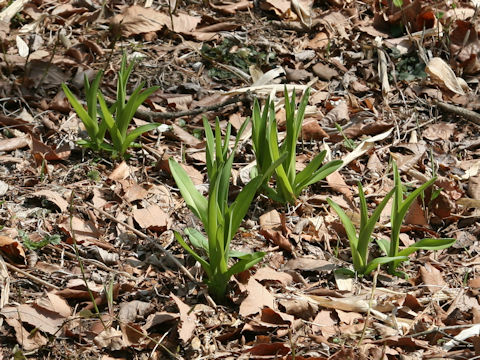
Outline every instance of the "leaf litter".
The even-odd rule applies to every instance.
[[[6,358],[47,358],[308,359],[467,358],[479,356],[480,282],[478,277],[479,197],[478,124],[479,21],[473,2],[461,1],[454,6],[422,0],[385,2],[233,1],[116,3],[80,2],[48,3],[17,0],[0,3],[0,104],[0,178],[2,185],[0,208],[0,354]],[[215,304],[206,291],[200,266],[174,241],[172,229],[202,228],[179,195],[168,168],[168,157],[177,159],[202,193],[208,192],[202,115],[212,121],[218,116],[223,130],[229,120],[235,129],[250,115],[254,96],[264,102],[269,94],[277,110],[282,107],[284,84],[290,92],[313,88],[297,152],[298,168],[326,148],[331,159],[344,159],[343,168],[303,192],[294,206],[283,207],[260,196],[250,210],[231,246],[237,251],[266,251],[265,260],[231,280],[226,304]],[[352,265],[344,228],[326,201],[331,197],[358,226],[357,180],[363,183],[370,209],[393,187],[389,158],[396,159],[407,192],[436,175],[435,187],[415,202],[402,225],[400,237],[402,247],[426,237],[454,237],[454,247],[436,252],[419,251],[402,268],[408,278],[391,276],[382,269],[370,277],[350,278],[337,271]],[[145,102],[135,116],[137,126],[154,119],[164,128],[142,134],[142,148],[133,148],[125,163],[83,150],[75,141],[86,136],[84,127],[70,107],[59,85],[65,81],[79,97],[85,76],[92,79],[99,70],[105,71],[102,89],[108,102],[115,97],[115,82],[124,49],[129,57],[141,58],[133,72],[129,90],[142,81],[161,88]],[[249,178],[254,159],[247,130],[234,163],[232,192],[238,192]],[[389,211],[381,216],[374,237],[390,237]],[[277,111],[280,139],[284,137],[283,112]],[[373,253],[381,251],[372,243]]]

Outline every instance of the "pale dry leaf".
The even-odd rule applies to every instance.
[[[332,316],[332,310],[320,310],[316,315],[313,321],[312,331],[317,332],[321,332],[323,336],[328,338],[333,335],[335,335],[336,331],[335,326],[337,325],[337,321],[334,320]]]
[[[31,351],[36,350],[43,346],[47,344],[48,339],[42,335],[40,331],[35,331],[33,334],[25,328],[22,325],[17,319],[13,318],[6,318],[7,324],[11,326],[14,330],[16,339],[19,345],[21,345],[24,351]]]
[[[444,87],[453,92],[460,95],[465,95],[461,85],[455,74],[449,65],[442,59],[438,57],[434,57],[427,64],[425,69],[426,73],[430,75],[431,79],[438,85]]]
[[[0,312],[6,319],[16,319],[20,321],[31,325],[51,335],[56,334],[59,329],[64,325],[66,318],[52,311],[47,311],[42,308],[33,306],[29,304],[22,304],[16,307],[10,306],[4,307]]]
[[[285,270],[293,270],[316,271],[327,271],[329,272],[335,269],[337,266],[325,260],[308,258],[302,257],[297,258],[289,260],[284,267]]]
[[[343,291],[352,291],[354,279],[350,276],[347,276],[347,275],[340,272],[334,272],[334,276],[337,287],[338,290]]]
[[[239,314],[243,316],[247,316],[258,313],[265,307],[274,308],[274,298],[270,292],[254,278],[250,277],[246,288],[247,288],[248,295],[243,301],[240,306]]]
[[[124,186],[125,191],[124,198],[124,199],[130,203],[131,203],[135,201],[145,199],[149,191],[142,186],[136,183],[135,183]]]
[[[38,191],[37,191],[32,194],[32,196],[39,197],[44,197],[49,201],[53,203],[58,206],[58,207],[62,213],[66,213],[68,211],[69,203],[57,192],[56,192],[46,189]]]
[[[275,281],[279,282],[283,285],[285,286],[290,285],[293,281],[293,280],[292,276],[284,272],[280,272],[273,269],[267,266],[261,268],[257,271],[253,277],[260,282],[265,280],[270,281]]]
[[[147,313],[153,309],[153,304],[149,302],[145,302],[138,300],[133,300],[133,301],[121,303],[119,313],[118,315],[120,320],[125,323],[132,323],[138,320],[136,318],[144,318]]]
[[[429,126],[423,131],[422,136],[427,139],[432,141],[437,140],[448,140],[454,133],[456,125],[451,123],[440,122],[442,123],[433,124]]]
[[[112,172],[108,177],[111,180],[122,180],[128,178],[133,171],[134,170],[130,168],[124,160],[123,162],[118,165]]]
[[[67,233],[73,237],[72,230],[75,236],[76,241],[97,241],[101,235],[101,233],[91,220],[86,221],[74,215],[70,223],[70,218],[66,218],[59,226],[61,228]]]
[[[15,138],[1,139],[0,142],[0,151],[9,152],[14,150],[23,148],[29,146],[30,142],[28,137],[13,137]]]
[[[10,277],[3,258],[0,253],[0,310],[9,302],[10,288]]]
[[[480,176],[473,176],[469,178],[468,184],[467,193],[471,198],[476,200],[480,200]]]
[[[338,170],[344,167],[352,161],[363,155],[373,147],[375,142],[380,141],[388,137],[393,130],[393,128],[391,128],[385,132],[369,138],[363,141],[351,152],[346,155],[342,158],[343,162],[342,166]]]
[[[27,44],[21,37],[17,35],[16,38],[16,43],[19,55],[24,58],[26,58],[29,54],[29,48]]]
[[[69,317],[72,313],[72,309],[68,304],[65,299],[51,292],[47,293],[47,297],[43,297],[36,300],[35,304],[39,307],[52,312],[56,313],[61,316],[65,318]]]
[[[181,299],[177,297],[172,293],[170,295],[175,302],[180,312],[180,321],[181,325],[179,327],[179,335],[180,339],[186,343],[190,340],[196,327],[196,323],[197,319],[195,312],[192,311],[191,307],[185,304]]]
[[[116,351],[121,350],[128,345],[123,341],[122,332],[112,327],[110,327],[104,330],[93,339],[93,343],[100,348],[108,348],[109,350]]]
[[[262,229],[270,229],[279,227],[281,224],[281,220],[280,215],[277,210],[274,209],[260,216],[259,220],[259,224]]]
[[[146,321],[145,325],[142,326],[142,329],[147,330],[154,326],[162,324],[166,322],[170,322],[179,318],[181,316],[178,314],[176,314],[164,312],[157,312],[157,313],[149,315]]]
[[[146,208],[133,210],[133,216],[135,220],[139,225],[143,229],[168,229],[171,224],[171,219],[158,205],[154,204]]]

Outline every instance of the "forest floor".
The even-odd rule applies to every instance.
[[[478,78],[480,59],[478,1],[388,1],[240,0],[232,2],[168,1],[164,2],[0,0],[0,214],[0,359],[467,359],[480,358],[480,259],[479,255],[480,213],[480,103]],[[201,223],[186,206],[169,169],[168,158],[178,160],[199,190],[208,193],[203,116],[213,125],[217,116],[224,131],[229,121],[235,132],[251,114],[255,98],[263,105],[268,96],[275,102],[280,138],[285,133],[284,86],[299,96],[308,87],[312,88],[297,148],[297,167],[300,171],[320,150],[327,150],[329,160],[344,159],[343,168],[305,189],[294,204],[282,205],[261,194],[255,198],[231,245],[234,250],[266,252],[262,262],[230,279],[225,301],[219,302],[208,295],[203,269],[177,242],[173,233],[192,226],[203,232]],[[363,185],[370,213],[394,186],[392,159],[396,161],[407,194],[436,175],[436,181],[411,205],[401,228],[400,247],[406,247],[423,238],[455,238],[453,246],[438,251],[418,250],[398,267],[406,276],[391,276],[383,266],[365,276],[348,277],[340,268],[353,269],[351,248],[341,221],[326,199],[333,199],[359,227],[358,181]],[[131,125],[138,126],[154,121],[160,126],[137,139],[141,146],[129,148],[126,160],[80,147],[76,141],[86,138],[86,130],[62,91],[62,82],[84,101],[83,79],[105,71],[100,87],[107,101],[114,101],[118,73],[124,52],[129,60],[137,59],[128,86],[128,94],[142,82],[159,88],[140,107]],[[249,126],[240,140],[232,171],[231,198],[246,184],[254,161]],[[389,239],[392,202],[387,204],[375,228],[374,239]],[[369,247],[370,259],[383,255],[375,240]]]

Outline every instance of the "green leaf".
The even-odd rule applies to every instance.
[[[88,79],[85,74],[85,88],[87,104],[87,108],[90,118],[96,120],[97,116],[97,94],[101,80],[103,75],[103,71],[99,71],[96,76],[91,85],[88,83]]]
[[[210,264],[201,257],[186,243],[181,235],[176,231],[174,231],[174,235],[177,240],[184,249],[189,253],[199,262],[209,278],[213,275],[211,271],[211,269]]]
[[[368,245],[371,240],[371,235],[380,216],[384,208],[391,197],[394,193],[395,189],[392,189],[385,197],[382,201],[376,208],[371,217],[366,223],[364,227],[361,227],[359,237],[359,242],[358,249],[360,253],[365,260],[366,256],[363,256],[368,253]],[[360,197],[364,199],[363,188],[362,190],[360,185]]]
[[[397,254],[400,256],[407,256],[411,254],[420,249],[425,250],[440,250],[445,249],[451,246],[455,243],[456,239],[450,238],[425,238],[417,242],[402,250]]]
[[[92,119],[87,112],[80,103],[75,96],[65,84],[62,84],[62,88],[67,98],[72,106],[84,125],[91,140],[98,144],[99,139],[97,138],[98,130],[98,124],[96,119]]]
[[[295,183],[295,187],[301,187],[303,184],[308,182],[311,177],[312,177],[314,172],[320,167],[328,151],[324,150],[318,154],[305,168],[296,175],[294,185]]]
[[[359,241],[357,236],[355,227],[350,219],[346,214],[340,207],[339,205],[329,198],[326,199],[329,204],[335,211],[338,215],[345,229],[349,241],[355,270],[359,272],[366,262],[366,259],[362,259],[358,251],[358,243]]]
[[[207,199],[205,199],[195,187],[193,183],[188,175],[184,169],[171,157],[169,160],[169,167],[173,177],[187,205],[195,215],[205,226],[208,222],[207,213],[208,215],[208,204]]]
[[[390,240],[381,238],[377,238],[376,241],[381,250],[387,255],[389,254],[390,244]]]
[[[394,257],[379,257],[374,259],[368,263],[363,272],[363,275],[367,275],[377,268],[378,264],[379,265],[390,263],[393,261],[403,261],[408,260],[408,257],[404,256],[398,256]]]
[[[263,258],[265,254],[266,253],[260,252],[255,252],[257,253],[249,254],[245,255],[241,257],[239,261],[236,262],[233,266],[229,268],[226,274],[226,275],[228,279],[235,274],[239,273],[248,269],[260,262]]]
[[[188,236],[190,241],[193,246],[194,247],[198,249],[203,249],[206,253],[208,256],[209,252],[209,247],[207,238],[201,233],[197,230],[193,228],[186,228],[184,231],[187,236]]]
[[[132,94],[129,99],[124,109],[119,113],[117,113],[118,117],[117,121],[120,122],[118,126],[121,132],[122,136],[125,136],[127,129],[137,110],[140,105],[152,94],[160,88],[157,86],[151,87],[147,89],[140,93],[140,89],[142,88],[143,84],[141,84]]]
[[[146,132],[147,132],[151,131],[159,127],[160,124],[154,123],[150,123],[152,124],[147,124],[140,126],[129,132],[123,143],[121,155],[125,153],[127,149],[130,145],[132,143],[141,135]]]
[[[335,160],[329,162],[315,172],[309,180],[305,183],[300,185],[295,191],[296,196],[298,196],[304,188],[317,182],[325,178],[337,170],[342,166],[343,162],[342,160]]]
[[[103,96],[99,91],[98,93],[98,98],[100,105],[102,119],[104,120],[107,127],[109,131],[114,147],[117,152],[121,153],[123,142],[123,140],[120,133],[115,121],[112,116],[107,106]]]

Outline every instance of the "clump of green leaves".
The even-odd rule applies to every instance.
[[[351,251],[354,270],[361,275],[367,275],[377,268],[378,265],[388,263],[395,260],[408,260],[406,256],[394,258],[388,257],[380,257],[369,261],[369,245],[372,240],[372,235],[376,224],[382,212],[395,190],[391,190],[377,207],[370,218],[368,215],[368,209],[362,185],[358,183],[360,203],[360,227],[358,235],[353,223],[345,212],[341,208],[341,207],[332,200],[328,198],[327,200],[330,205],[337,213],[345,229],[349,242]]]
[[[211,295],[217,300],[222,301],[225,295],[228,283],[232,275],[239,273],[251,267],[260,261],[264,257],[264,252],[244,253],[230,250],[230,244],[242,221],[258,189],[264,181],[265,178],[270,176],[277,164],[273,164],[266,172],[252,179],[242,190],[233,202],[229,205],[228,196],[233,158],[239,139],[247,124],[248,119],[238,132],[233,150],[229,151],[229,140],[232,127],[228,124],[225,137],[222,142],[220,126],[217,118],[214,135],[207,120],[203,118],[206,137],[206,159],[209,182],[209,198],[202,197],[185,171],[173,158],[169,158],[169,166],[174,179],[187,205],[195,215],[202,223],[206,233],[206,237],[199,231],[193,228],[187,228],[184,232],[188,237],[191,247],[179,233],[175,231],[175,237],[185,250],[191,254],[201,265],[207,276],[207,284]],[[233,258],[238,259],[231,267],[228,261]],[[207,258],[204,258],[199,250],[205,252]]]
[[[137,138],[144,133],[153,130],[159,126],[155,123],[143,125],[132,130],[128,131],[130,125],[135,113],[140,105],[154,92],[159,88],[156,86],[143,90],[144,84],[143,82],[133,91],[127,102],[127,84],[135,63],[133,60],[128,66],[125,53],[122,59],[121,67],[118,76],[116,101],[112,106],[108,107],[99,87],[103,74],[102,70],[98,73],[92,83],[85,77],[85,90],[87,109],[86,111],[82,105],[68,87],[62,83],[62,88],[67,98],[83,123],[89,136],[89,139],[79,141],[78,143],[95,151],[105,150],[111,153],[113,158],[119,156],[124,157],[128,148],[132,146]],[[107,129],[112,143],[106,141],[105,136]],[[98,102],[101,106],[98,110]],[[97,115],[100,115],[100,123]]]
[[[377,242],[381,249],[391,258],[407,256],[419,250],[439,250],[447,248],[454,244],[455,239],[451,238],[429,238],[423,239],[402,250],[399,250],[399,239],[401,226],[410,206],[417,198],[422,193],[435,182],[436,177],[434,177],[413,191],[406,197],[404,193],[404,188],[401,182],[397,166],[393,161],[394,183],[394,191],[392,208],[391,213],[391,233],[390,242],[386,239],[377,239]],[[389,274],[397,274],[396,269],[403,260],[395,260],[389,263]]]
[[[397,275],[404,275],[395,271],[399,264],[407,260],[409,255],[420,249],[427,250],[438,250],[447,248],[455,242],[455,239],[446,239],[448,238],[434,239],[429,238],[421,240],[410,246],[402,250],[399,249],[399,237],[402,223],[408,210],[416,198],[435,182],[436,178],[434,177],[405,197],[405,195],[396,164],[393,164],[394,174],[394,187],[385,197],[375,210],[370,218],[368,216],[368,210],[364,193],[361,184],[358,183],[360,203],[360,227],[358,235],[353,223],[343,210],[332,199],[327,199],[328,202],[339,216],[347,234],[349,240],[352,256],[354,269],[358,274],[367,275],[372,271],[380,264],[389,264],[389,273]],[[368,262],[369,252],[368,247],[372,239],[372,234],[374,230],[381,213],[392,196],[393,200],[391,216],[391,237],[390,241],[383,239],[377,239],[376,241],[381,249],[387,256],[376,258]]]
[[[49,244],[56,245],[60,244],[61,240],[61,236],[57,234],[51,235],[48,234],[44,236],[42,240],[38,241],[32,241],[26,232],[22,230],[18,230],[18,236],[21,238],[23,246],[28,249],[36,251],[44,247]]]
[[[248,67],[254,64],[260,67],[269,63],[276,58],[276,54],[273,52],[259,52],[254,47],[246,46],[238,48],[237,43],[230,39],[226,38],[218,46],[211,46],[205,43],[202,45],[201,52],[203,56],[207,61],[211,62],[211,66],[208,71],[208,75],[213,78],[223,80],[232,79],[236,77],[235,72],[229,71],[228,70],[228,66],[232,66],[246,73],[250,72]],[[222,67],[216,66],[216,63],[226,65],[227,67]]]
[[[295,90],[290,99],[285,88],[286,137],[279,147],[277,124],[274,103],[268,99],[262,112],[257,100],[255,100],[252,118],[252,142],[257,164],[256,169],[261,175],[272,163],[278,161],[283,155],[284,159],[275,170],[276,188],[268,187],[268,178],[264,183],[262,188],[268,197],[275,201],[285,204],[294,202],[304,188],[321,180],[338,169],[342,164],[341,160],[331,161],[321,166],[326,156],[326,151],[321,152],[300,172],[296,173],[296,148],[309,96],[309,89],[305,92],[297,111],[295,101]]]

